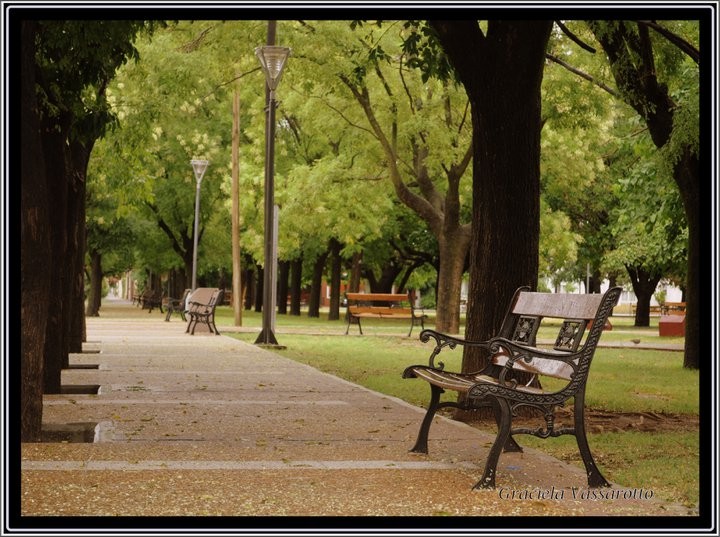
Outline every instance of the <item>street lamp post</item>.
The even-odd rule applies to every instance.
[[[197,278],[197,262],[198,240],[199,211],[200,195],[200,190],[203,177],[209,163],[207,160],[192,159],[191,162],[196,180],[195,218],[194,219],[194,240],[193,255],[192,278],[192,290],[195,291]]]
[[[255,52],[266,78],[268,92],[266,122],[266,147],[265,170],[265,201],[264,205],[265,215],[264,219],[265,233],[263,296],[262,317],[262,330],[254,344],[278,347],[277,340],[273,332],[275,305],[273,301],[275,282],[275,272],[273,251],[274,235],[274,150],[275,124],[275,91],[280,81],[286,61],[291,52],[291,48],[271,45],[256,47]]]

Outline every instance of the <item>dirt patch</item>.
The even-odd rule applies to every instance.
[[[699,430],[699,417],[696,415],[670,414],[650,412],[612,412],[587,409],[585,413],[586,426],[589,433],[617,432],[629,431],[652,432],[690,432]],[[540,427],[545,425],[542,417],[515,416],[513,420],[513,427]],[[555,426],[572,426],[573,414],[572,409],[557,409]],[[483,428],[494,425],[493,418],[474,418],[467,421],[471,425]]]

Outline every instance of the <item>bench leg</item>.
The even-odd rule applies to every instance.
[[[410,337],[413,329],[417,322],[418,321],[420,322],[421,330],[424,330],[424,321],[423,317],[419,317],[417,318],[411,317],[411,322],[410,333],[409,331],[408,337]]]
[[[350,326],[352,321],[352,317],[348,317],[348,322],[345,335],[348,335]],[[362,329],[360,321],[360,318],[354,318],[357,322],[359,329],[361,335],[363,335]]]
[[[435,414],[440,406],[439,403],[440,397],[444,390],[437,386],[431,384],[431,399],[427,411],[420,428],[415,446],[409,451],[417,453],[428,453],[428,438],[429,430]]]
[[[511,411],[509,402],[505,399],[499,398],[493,398],[493,406],[496,407],[496,414],[499,414],[498,434],[490,450],[482,478],[473,486],[473,489],[491,489],[495,488],[495,481],[497,465],[500,455],[504,448],[507,444],[510,437],[511,419]]]
[[[511,434],[508,438],[503,450],[505,452],[518,452],[522,453],[523,451],[522,447],[519,445]],[[497,406],[493,404],[493,412],[496,423],[499,431],[501,425],[501,421],[502,417]]]
[[[606,480],[597,467],[590,450],[586,434],[584,418],[584,387],[578,391],[574,398],[574,423],[575,435],[579,450],[585,466],[588,478],[588,484],[589,488],[608,487],[612,485]]]

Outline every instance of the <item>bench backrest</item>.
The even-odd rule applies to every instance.
[[[197,288],[191,295],[189,299],[189,305],[191,308],[195,305],[205,306],[214,308],[222,292],[222,289],[214,288]]]
[[[349,301],[364,302],[386,302],[390,303],[399,302],[409,302],[409,298],[407,294],[384,293],[345,293]]]
[[[525,288],[517,289],[502,326],[500,336],[524,345],[536,346],[536,335],[544,318],[559,319],[562,323],[552,349],[560,355],[565,354],[575,356],[574,360],[566,362],[534,358],[530,363],[520,359],[512,365],[515,369],[569,380],[581,372],[586,374],[595,351],[596,346],[606,322],[618,300],[621,292],[621,287],[613,287],[604,294],[562,294],[530,292]],[[502,352],[493,356],[493,361],[502,366],[507,360],[507,355]],[[587,337],[582,338],[588,329]]]

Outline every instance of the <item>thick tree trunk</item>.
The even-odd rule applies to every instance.
[[[484,340],[494,335],[500,327],[508,303],[517,287],[527,284],[536,289],[538,270],[540,174],[541,86],[545,51],[552,25],[552,21],[489,21],[487,35],[482,33],[476,21],[431,21],[443,46],[465,87],[472,106],[473,128],[473,236],[470,248],[470,279],[466,338],[474,340]],[[473,350],[464,352],[463,371],[478,370],[486,358]]]
[[[51,285],[48,297],[48,314],[44,352],[44,394],[58,394],[61,390],[61,372],[66,363],[69,351],[67,336],[67,325],[66,317],[70,305],[65,302],[66,292],[70,284],[67,280],[68,273],[67,266],[71,264],[68,257],[67,240],[67,222],[68,188],[64,148],[65,138],[54,123],[44,122],[43,152],[45,156],[46,176],[49,197],[52,201],[49,214],[50,220],[50,254],[55,270],[48,271],[51,276]]]
[[[700,369],[701,301],[701,267],[710,267],[711,263],[701,263],[702,244],[710,244],[710,235],[707,228],[700,225],[700,213],[711,214],[711,196],[707,196],[701,205],[699,170],[697,158],[687,158],[676,165],[674,176],[679,186],[685,209],[688,232],[688,264],[686,286],[683,292],[683,299],[686,303],[685,351],[684,360],[684,367],[694,369]],[[711,332],[712,328],[708,325],[710,317],[706,316],[704,320],[706,327],[706,334]],[[706,282],[715,275],[706,275]],[[704,253],[709,254],[709,247]]]
[[[103,275],[101,265],[101,254],[96,250],[91,250],[90,255],[91,262],[90,271],[90,279],[89,294],[87,304],[86,315],[94,317],[98,317],[101,304],[102,282]]]
[[[21,25],[21,108],[20,112],[21,138],[21,224],[20,228],[21,244],[21,263],[20,278],[21,300],[21,344],[20,441],[25,442],[37,442],[41,440],[42,424],[43,366],[51,272],[41,260],[47,259],[50,248],[49,235],[50,231],[47,182],[45,176],[45,166],[40,138],[40,126],[36,111],[37,107],[35,87],[35,46],[36,24],[32,21],[23,21]]]
[[[68,339],[68,352],[82,353],[82,344],[86,340],[85,317],[85,282],[84,278],[86,237],[85,215],[86,211],[86,176],[90,153],[93,144],[84,145],[77,141],[70,144],[67,150],[71,169],[70,172],[67,221],[68,231],[68,268],[69,272],[67,280],[70,284],[67,290],[67,302],[69,306],[66,318]],[[63,367],[68,367],[69,361],[69,356],[65,356]]]

